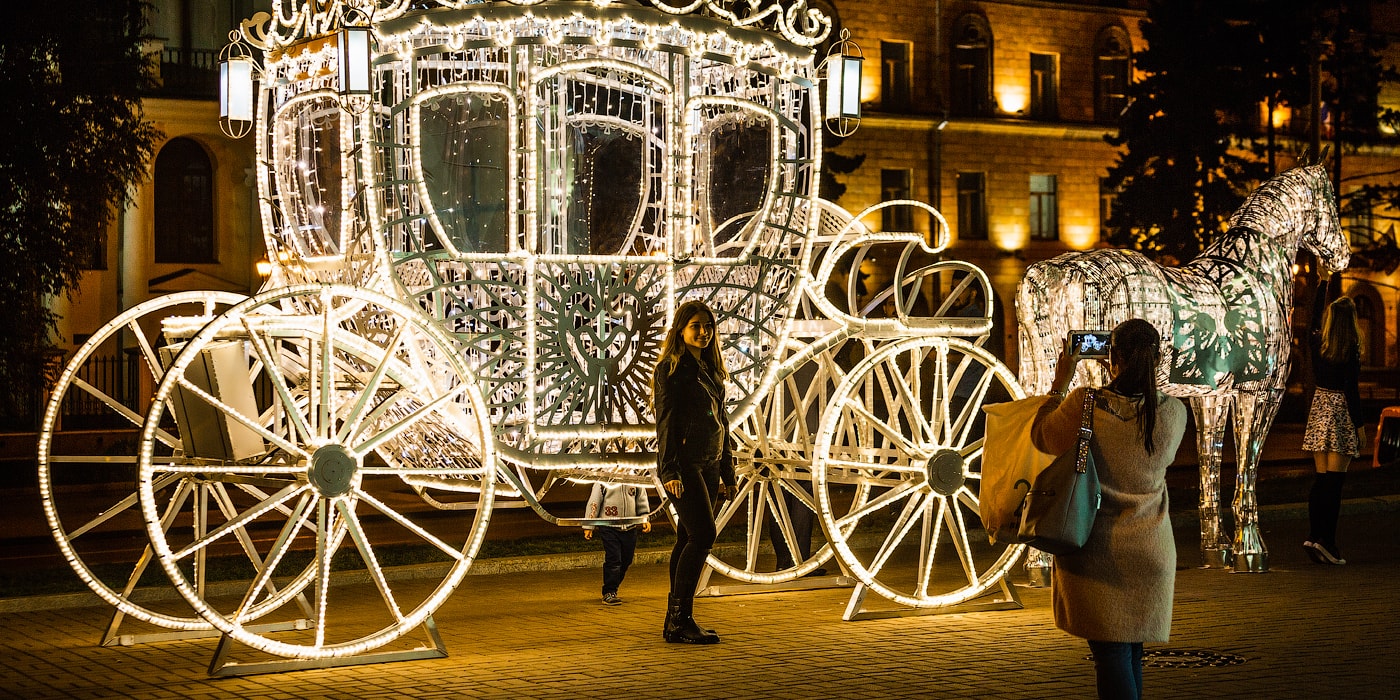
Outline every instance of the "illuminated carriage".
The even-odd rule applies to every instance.
[[[789,583],[834,557],[858,586],[846,615],[855,616],[867,589],[911,609],[949,609],[1000,591],[1014,605],[1005,575],[1021,549],[989,546],[977,529],[981,404],[1021,395],[1009,370],[980,346],[990,329],[991,288],[980,269],[936,258],[949,234],[939,213],[915,202],[885,203],[929,214],[934,246],[920,233],[871,233],[856,216],[817,198],[823,116],[812,49],[829,32],[827,19],[796,4],[707,2],[700,9],[618,2],[391,2],[278,3],[272,19],[245,23],[238,39],[261,50],[262,65],[235,49],[224,74],[258,76],[252,120],[265,239],[273,269],[262,291],[250,299],[196,292],[153,300],[116,318],[77,354],[54,394],[41,445],[41,488],[56,538],[76,570],[102,596],[124,614],[189,635],[216,630],[227,639],[312,664],[359,657],[424,624],[459,583],[478,553],[493,508],[524,506],[563,526],[586,522],[549,512],[543,496],[559,482],[654,483],[655,443],[648,388],[663,332],[681,301],[703,298],[714,310],[734,386],[730,387],[741,491],[719,514],[723,541],[710,567],[736,582]],[[137,492],[97,514],[64,504],[61,471],[99,457],[52,443],[56,408],[71,391],[96,394],[142,433],[124,454],[100,458],[135,469]],[[154,399],[135,412],[77,379],[74,371],[98,344],[121,332],[138,338]],[[96,574],[83,548],[99,532],[135,518],[143,522],[152,546],[117,582]],[[803,513],[816,514],[825,540],[811,555],[777,571],[765,540],[769,529],[795,552]],[[157,560],[193,613],[134,599],[134,587],[151,561]],[[855,278],[877,254],[895,274],[882,288],[826,294],[833,276]],[[405,549],[440,562],[433,580],[390,585]],[[345,567],[374,583],[378,596],[336,596],[330,587]],[[248,586],[224,592],[208,573],[230,553]],[[953,313],[974,288],[983,304]]]

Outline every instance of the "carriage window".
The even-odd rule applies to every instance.
[[[953,46],[951,50],[952,85],[951,108],[955,114],[966,116],[984,116],[991,113],[992,37],[989,24],[985,18],[974,15],[966,15],[959,19],[953,34]]]
[[[1099,212],[1100,240],[1108,241],[1113,234],[1109,224],[1116,206],[1119,190],[1110,186],[1108,178],[1099,178]]]
[[[1095,79],[1095,120],[1101,123],[1115,123],[1127,103],[1127,90],[1130,78],[1130,42],[1126,32],[1121,27],[1109,27],[1101,31],[1096,42]]]
[[[419,109],[419,151],[422,183],[427,195],[435,232],[449,241],[458,252],[507,252],[508,187],[511,180],[509,154],[509,105],[501,96],[457,92],[430,98]]]
[[[1029,116],[1034,119],[1053,120],[1058,118],[1058,59],[1057,55],[1032,53],[1030,57],[1031,85]]]
[[[292,114],[280,116],[275,120],[275,132],[273,138],[277,188],[283,209],[296,224],[286,233],[288,245],[304,256],[339,255],[342,210],[341,189],[343,178],[341,139],[340,134],[342,109],[334,98],[320,97],[291,105]]]
[[[985,174],[981,172],[958,172],[957,177],[957,201],[958,237],[963,240],[987,240],[987,225],[985,199]]]
[[[212,166],[208,156],[199,144],[189,138],[175,138],[165,145],[157,156],[155,166],[154,260],[158,263],[215,263]]]
[[[767,197],[771,179],[770,167],[775,126],[771,119],[760,113],[728,107],[709,106],[703,109],[708,113],[709,135],[708,148],[701,151],[697,164],[709,171],[698,180],[704,183],[700,210],[709,214],[704,224],[711,233],[717,253],[723,254],[726,244],[736,240],[751,218],[761,210]]]
[[[546,254],[645,255],[663,249],[660,234],[665,184],[663,180],[667,94],[644,77],[607,69],[593,68],[559,74],[538,85],[545,111],[540,123],[538,154],[542,176],[537,184],[541,204],[538,251]]]
[[[908,111],[910,99],[911,70],[910,63],[911,46],[909,42],[897,42],[881,41],[882,73],[881,92],[882,108],[886,111],[899,112]]]
[[[1053,175],[1030,175],[1030,216],[1029,225],[1031,238],[1039,240],[1057,240],[1059,236],[1058,223],[1057,188],[1057,177]]]
[[[881,171],[882,201],[907,200],[911,198],[911,171],[906,169],[887,169]],[[912,208],[908,206],[891,206],[881,210],[883,231],[909,232],[913,231]]]

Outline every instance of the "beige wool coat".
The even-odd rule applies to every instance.
[[[1180,400],[1160,393],[1154,438],[1155,451],[1148,454],[1138,433],[1137,414],[1139,401],[1100,388],[1094,414],[1094,456],[1102,492],[1101,507],[1086,545],[1080,551],[1055,557],[1052,579],[1053,610],[1057,628],[1087,640],[1115,642],[1167,642],[1170,631],[1176,562],[1176,552],[1169,515],[1165,474],[1183,437],[1187,410]],[[1041,408],[1032,429],[1032,439],[1045,453],[1062,454],[1076,443],[1086,389],[1078,388],[1060,402],[1054,397]]]

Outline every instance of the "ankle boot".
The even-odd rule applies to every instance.
[[[693,618],[693,598],[682,598],[678,599],[673,596],[670,600],[666,626],[663,633],[665,641],[671,643],[712,644],[720,642],[718,635],[710,631],[700,629]]]

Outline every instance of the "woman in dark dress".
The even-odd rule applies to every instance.
[[[671,587],[663,636],[668,643],[716,644],[720,639],[713,631],[700,628],[693,618],[693,602],[698,581],[717,534],[714,513],[716,504],[734,496],[735,479],[724,387],[728,374],[716,340],[715,315],[703,302],[693,300],[682,303],[664,340],[653,380],[653,395],[658,437],[658,474],[677,514],[676,539],[670,560]]]
[[[1309,497],[1310,534],[1302,545],[1311,559],[1320,564],[1342,565],[1346,562],[1336,542],[1337,521],[1340,512],[1342,488],[1350,462],[1359,455],[1364,436],[1358,385],[1360,368],[1359,330],[1355,305],[1350,298],[1340,296],[1340,275],[1333,274],[1325,296],[1320,289],[1314,307],[1314,332],[1311,337],[1311,359],[1316,386],[1303,439],[1302,449],[1313,453],[1316,476]],[[1335,299],[1323,313],[1323,305],[1327,299]]]

